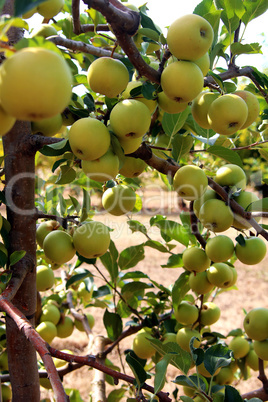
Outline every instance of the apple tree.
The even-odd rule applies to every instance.
[[[216,295],[236,287],[236,261],[255,269],[266,257],[267,227],[260,219],[267,217],[268,199],[256,195],[250,172],[263,170],[262,188],[267,184],[268,79],[266,74],[250,64],[252,54],[261,53],[260,43],[244,43],[244,31],[268,10],[267,0],[201,1],[190,15],[172,19],[166,34],[152,19],[146,5],[138,7],[120,0],[83,0],[86,9],[81,12],[79,0],[1,0],[0,134],[2,139],[1,172],[1,290],[0,363],[3,400],[24,401],[40,401],[40,387],[52,388],[55,401],[82,400],[78,389],[65,390],[62,381],[65,375],[86,365],[99,373],[90,397],[92,401],[260,401],[268,400],[268,383],[265,368],[268,357],[268,308],[263,305],[245,312],[244,326],[222,334],[212,329],[221,316]],[[160,180],[167,190],[176,192],[181,211],[175,221],[159,213],[148,216],[148,226],[139,221],[143,201],[136,191],[145,187],[147,179]],[[72,336],[74,328],[87,333],[92,341],[97,306],[103,309],[102,318],[106,333],[96,339],[94,352],[83,356],[53,348],[53,339]],[[141,270],[140,265],[148,248],[167,256],[164,267],[176,270],[177,279],[167,287]],[[141,241],[120,251],[113,236],[120,215],[133,233],[139,233]],[[235,387],[235,380],[247,380],[250,369],[255,370],[262,386],[242,396]],[[123,367],[117,367],[110,356],[122,342],[130,339],[129,348],[119,356]],[[28,26],[35,15],[43,16],[43,22],[32,31]],[[174,366],[179,374],[170,383],[167,374]],[[243,54],[248,55],[248,66],[240,66],[238,57]],[[109,224],[98,217],[98,211],[104,212]],[[95,276],[101,277],[102,285],[94,283]],[[148,228],[154,228],[158,236],[150,235]],[[95,196],[97,207],[90,200]]]

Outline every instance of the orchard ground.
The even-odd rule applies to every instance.
[[[221,309],[221,316],[219,321],[211,326],[212,330],[227,335],[230,330],[242,327],[244,316],[243,308],[247,311],[253,308],[267,305],[267,293],[268,275],[267,268],[268,256],[257,266],[242,265],[238,260],[235,264],[238,274],[237,286],[239,290],[231,290],[217,295],[215,302]],[[178,221],[179,211],[177,193],[164,191],[164,186],[153,184],[147,184],[142,195],[144,208],[138,214],[131,217],[148,227],[149,219],[157,213],[165,215],[169,219]],[[167,287],[173,284],[182,272],[183,268],[164,268],[160,266],[166,264],[169,255],[155,250],[146,246],[145,253],[145,259],[132,269],[141,271],[147,274],[150,278]],[[138,233],[132,234],[127,224],[127,216],[114,217],[105,213],[100,213],[95,215],[94,219],[99,220],[116,229],[112,233],[112,237],[119,251],[127,247],[146,241],[145,235]],[[94,370],[89,371],[86,366],[64,377],[64,387],[69,388],[77,388],[84,402],[90,401],[91,382],[94,377]],[[55,338],[51,346],[61,349],[70,349],[76,354],[84,355],[92,352],[88,348],[88,340],[85,334],[76,330],[71,337],[64,339]],[[93,335],[107,335],[102,320],[104,310],[100,308],[88,308],[87,310],[95,316],[95,325],[93,329]],[[261,387],[261,383],[257,378],[257,372],[251,371],[252,376],[249,380],[237,382],[233,384],[242,393]],[[180,372],[170,365],[167,378],[169,383],[164,387],[163,391],[172,393],[176,385],[171,382]],[[119,344],[121,352],[132,347],[132,336]],[[154,240],[162,241],[158,228],[152,227],[153,231],[147,231]],[[108,357],[116,366],[120,366],[116,348]],[[94,280],[97,285],[104,285],[97,272],[89,266],[85,266],[95,275]],[[238,233],[234,228],[224,232],[234,240]],[[98,209],[100,205],[100,197],[96,196],[91,200]],[[178,253],[184,250],[184,246],[178,243],[173,252]],[[107,395],[113,388],[119,388],[124,384],[120,381],[116,387],[107,386]],[[48,396],[53,391],[46,391],[42,389],[42,397]],[[97,264],[105,275],[107,270],[98,262]],[[128,365],[124,363],[126,373],[132,375]],[[153,379],[147,383],[153,385]],[[228,337],[228,344],[232,338]]]

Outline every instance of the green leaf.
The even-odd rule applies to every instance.
[[[15,264],[19,261],[25,256],[26,252],[27,251],[21,250],[19,251],[14,251],[10,256],[10,266],[11,266]]]
[[[66,152],[71,150],[69,143],[70,142],[66,139],[64,140],[62,140],[54,144],[49,145],[45,145],[39,152],[46,156],[58,156],[62,155]]]
[[[180,396],[180,400],[183,402],[193,402],[193,399],[187,396]]]
[[[126,361],[130,367],[135,377],[137,383],[138,389],[144,384],[147,378],[147,376],[146,372],[138,360],[135,359],[131,354],[132,353],[128,353],[126,356]]]
[[[175,282],[173,287],[172,290],[172,304],[174,309],[175,309],[189,290],[190,289],[189,282],[189,274],[191,273],[184,271],[180,276]]]
[[[225,395],[224,402],[244,402],[244,401],[240,394],[236,389],[229,385],[226,385],[225,388]]]
[[[147,230],[145,226],[139,222],[135,220],[128,220],[127,223],[129,227],[133,234],[135,232],[140,232],[144,234],[148,233],[147,232]]]
[[[140,12],[141,20],[141,24],[143,28],[149,28],[155,31],[160,35],[161,33],[157,27],[155,25],[151,18],[145,13],[141,10]]]
[[[165,112],[163,116],[162,122],[162,126],[165,132],[168,136],[173,137],[183,126],[190,112],[190,107],[187,107],[183,112],[176,114],[170,114]]]
[[[75,271],[79,273],[73,275],[68,279],[66,283],[66,287],[67,289],[73,284],[77,282],[79,282],[88,277],[92,275],[89,270],[82,268],[80,268]]]
[[[214,33],[214,38],[212,46],[212,49],[217,42],[219,26],[221,13],[222,11],[217,9],[214,4],[213,0],[202,0],[196,7],[193,12],[193,13],[201,16],[207,20],[211,25],[213,29]]]
[[[212,76],[215,81],[219,86],[222,90],[223,92],[224,88],[224,83],[221,77],[217,74],[216,74],[210,70],[208,74],[210,76]]]
[[[152,288],[153,286],[152,284],[148,284],[140,281],[135,281],[125,284],[122,288],[122,293],[129,292],[134,293],[142,291],[149,288]]]
[[[187,154],[188,154],[193,145],[194,140],[193,139],[192,135],[188,135],[184,136],[179,134],[175,134],[171,141],[172,145],[172,157],[176,160],[174,161],[179,162],[182,157]]]
[[[76,212],[79,213],[81,209],[80,205],[77,199],[69,194],[69,197]]]
[[[17,17],[22,15],[26,13],[31,10],[38,5],[46,1],[47,0],[15,0],[14,5],[14,16]]]
[[[149,240],[144,243],[144,246],[150,247],[157,250],[161,252],[168,253],[169,251],[166,247],[159,242],[155,240]]]
[[[204,360],[204,365],[208,372],[212,375],[214,375],[218,368],[223,367],[225,367],[229,365],[232,359],[232,351],[220,344],[217,344],[210,347],[210,348],[205,351]]]
[[[80,221],[81,222],[87,219],[88,215],[90,211],[91,205],[91,201],[89,192],[84,188],[83,189],[83,194],[82,211]]]
[[[229,162],[230,163],[235,164],[243,168],[243,163],[240,157],[237,152],[234,151],[221,146],[212,146],[207,149],[207,151],[211,154],[217,156]]]
[[[123,270],[131,268],[137,265],[138,263],[139,262],[145,258],[144,251],[144,244],[139,244],[141,245],[131,246],[123,250],[120,254],[118,264],[119,262],[119,267]]]
[[[172,254],[168,259],[167,263],[163,265],[160,266],[163,268],[174,268],[183,267],[182,254]]]
[[[118,276],[118,265],[116,260],[113,260],[112,256],[110,252],[106,252],[105,254],[100,257],[100,259],[102,263],[109,273],[112,281],[115,282]]]
[[[4,267],[6,265],[8,258],[8,257],[5,252],[4,253],[1,249],[0,252],[0,267]]]
[[[231,44],[231,51],[233,55],[248,54],[253,54],[262,53],[261,50],[261,45],[258,43],[243,44],[236,42],[235,42]]]
[[[180,375],[176,377],[174,383],[179,385],[191,387],[191,388],[196,390],[201,388],[202,391],[206,391],[206,383],[200,378],[198,379],[197,375],[191,375],[186,377],[185,375]]]
[[[103,321],[107,332],[108,338],[114,341],[121,335],[123,327],[122,320],[118,313],[111,313],[106,309],[103,317]]]
[[[69,401],[72,402],[83,402],[83,400],[81,396],[79,391],[75,389],[71,389],[65,388],[66,393],[69,397]]]
[[[170,362],[172,358],[172,355],[166,354],[168,355],[164,355],[162,359],[156,364],[155,369],[154,389],[155,394],[156,394],[160,391],[161,391],[165,384],[167,367]]]
[[[268,5],[267,0],[254,0],[256,1],[248,0],[244,0],[244,6],[246,10],[242,17],[242,22],[246,25],[252,20],[256,18],[266,12],[268,8]]]
[[[61,184],[59,185],[68,184],[74,181],[76,177],[76,171],[71,167],[67,165],[61,165],[60,168],[60,173],[55,183],[56,184]]]
[[[184,228],[182,225],[174,221],[168,220],[163,220],[155,223],[155,227],[156,225],[161,231],[161,235],[163,234],[168,236],[169,238],[177,241],[187,247],[189,243],[189,237]]]
[[[109,396],[108,394],[107,402],[117,402],[121,400],[124,397],[126,390],[123,388],[119,389],[116,389],[110,392]]]

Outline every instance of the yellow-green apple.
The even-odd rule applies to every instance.
[[[62,113],[62,122],[63,126],[67,126],[65,127],[72,125],[76,120],[73,114],[67,109],[65,109]]]
[[[42,222],[41,222],[38,226],[36,230],[36,239],[38,244],[42,249],[43,247],[43,242],[45,238],[50,232],[54,230],[58,230],[60,227],[60,223],[55,220],[50,220]]]
[[[129,212],[134,208],[136,200],[136,193],[129,187],[125,185],[116,185],[116,186],[109,188],[103,193],[102,198],[102,205],[106,211],[113,215],[118,216],[125,214]]]
[[[202,17],[196,14],[187,14],[175,20],[169,27],[167,35],[167,44],[171,53],[179,59],[188,60],[195,60],[201,58],[206,53],[207,53],[212,43],[214,35],[212,27],[208,21]]]
[[[246,356],[245,361],[247,366],[249,366],[252,370],[257,371],[259,370],[259,358],[254,349],[253,348],[253,344],[251,348],[250,349],[250,350]]]
[[[163,338],[163,344],[170,343],[168,342],[172,342],[176,343],[176,333],[167,332],[167,334],[166,332]]]
[[[246,175],[244,171],[240,166],[233,164],[226,164],[218,169],[216,172],[216,175],[214,179],[216,182],[222,186],[228,186],[232,188],[245,190],[247,180]]]
[[[44,240],[43,245],[44,252],[47,258],[48,258],[55,263],[61,265],[71,260],[74,256],[76,252],[73,243],[72,237],[67,232],[59,230],[54,230],[47,235]]]
[[[234,380],[235,379],[234,374],[232,370],[229,366],[221,368],[221,369],[219,373],[215,378],[215,382],[220,385],[231,384]]]
[[[206,76],[210,68],[210,58],[208,52],[206,52],[203,56],[196,60],[193,60],[194,63],[198,65],[198,66],[201,70],[203,74],[203,76]]]
[[[185,165],[176,171],[173,180],[173,185],[174,189],[178,194],[181,197],[185,199],[190,201],[195,200],[199,198],[203,195],[206,190],[208,185],[208,181],[207,177],[205,173],[202,169],[197,166],[193,165]]]
[[[215,303],[211,302],[206,302],[204,303],[203,304],[200,313],[200,323],[205,326],[209,326],[215,323],[219,320],[221,314],[221,310],[220,309]]]
[[[125,90],[123,91],[122,96],[123,99],[127,99],[131,98],[139,101],[145,104],[148,108],[149,109],[151,114],[154,112],[157,106],[157,100],[155,99],[149,99],[145,98],[142,94],[136,95],[138,96],[133,96],[131,95],[131,91],[136,88],[138,88],[142,86],[142,81],[130,81],[127,85]]]
[[[2,398],[2,402],[10,402],[12,399],[12,391],[10,387],[6,384],[1,384],[1,390]]]
[[[126,156],[123,166],[120,168],[119,173],[128,178],[132,178],[137,177],[144,171],[147,166],[147,165],[142,159],[138,158],[134,158]]]
[[[66,361],[59,358],[53,358],[53,361],[56,368],[60,368],[65,366],[68,365],[68,361],[67,363]],[[67,353],[72,355],[74,354],[71,350],[67,349],[64,349],[60,350],[60,352]]]
[[[214,287],[214,285],[209,282],[207,275],[207,271],[203,271],[203,272],[196,273],[192,272],[189,277],[189,285],[192,291],[198,294],[204,294],[210,292]]]
[[[233,197],[234,200],[245,209],[252,203],[259,200],[259,198],[256,194],[249,191],[241,191],[239,195]],[[234,212],[234,220],[233,225],[235,228],[242,229],[249,229],[252,225],[245,219],[240,215]],[[261,218],[262,217],[257,217],[254,219],[258,222]],[[249,209],[250,211],[250,206]]]
[[[105,125],[100,121],[94,118],[89,117],[80,119],[73,123],[71,127],[68,135],[70,146],[73,152],[79,159],[88,161],[95,160],[99,158],[105,154],[108,150],[110,146],[110,135],[109,131]]]
[[[48,0],[42,3],[37,6],[37,12],[41,15],[46,19],[50,19],[57,15],[62,9],[64,5],[64,0]]]
[[[235,253],[238,259],[243,263],[247,265],[255,265],[262,261],[264,258],[266,254],[266,243],[259,237],[255,237],[253,236],[248,238],[244,238],[245,244],[241,245],[242,244],[237,243],[235,247]]]
[[[210,129],[211,128],[210,124],[208,120],[208,112],[209,108],[214,100],[215,100],[219,97],[219,93],[209,92],[201,92],[193,101],[191,107],[191,109],[192,115],[197,124],[201,127],[206,129]]]
[[[139,12],[139,11],[138,7],[131,3],[127,2],[126,3],[125,1],[124,6],[129,8],[130,10],[134,11]]]
[[[212,199],[217,199],[217,193],[213,190],[211,188],[207,188],[203,195],[199,198],[195,200],[193,204],[193,209],[195,214],[199,219],[199,212],[201,207],[207,200]]]
[[[60,113],[56,115],[42,120],[36,121],[31,123],[31,129],[33,134],[37,133],[41,133],[45,136],[53,136],[58,133],[62,126],[62,116]]]
[[[53,270],[49,267],[45,265],[38,265],[36,269],[36,283],[37,291],[41,291],[39,292],[45,291],[51,288],[54,284],[54,274]]]
[[[176,319],[180,324],[185,325],[190,325],[196,322],[198,318],[199,312],[197,307],[193,304],[189,303],[190,302],[183,300],[174,310],[174,315]]]
[[[73,236],[74,247],[80,255],[86,258],[96,258],[104,254],[107,250],[109,246],[110,242],[110,235],[108,227],[101,222],[95,221],[89,221],[84,223],[75,229]]]
[[[46,23],[42,23],[41,25],[34,29],[31,35],[33,37],[37,36],[41,36],[45,38],[50,37],[48,36],[53,36],[58,34],[57,31],[54,26],[51,25]]]
[[[81,282],[78,287],[77,291],[77,295],[78,297],[83,299],[84,302],[89,302],[91,299],[93,292],[93,287],[92,285],[88,288],[85,282]]]
[[[231,208],[227,205],[226,205],[224,201],[217,199],[209,199],[202,205],[199,211],[199,218],[203,226],[209,230],[215,232],[222,232],[228,229],[233,223],[233,214]]]
[[[248,114],[247,118],[245,122],[241,128],[242,129],[249,127],[253,122],[255,122],[259,115],[260,109],[260,105],[257,97],[252,93],[248,91],[244,90],[239,90],[234,92],[234,94],[240,96],[246,103],[248,107]]]
[[[159,93],[158,94],[158,99],[157,97],[158,106],[165,112],[166,112],[170,114],[174,114],[179,113],[185,110],[188,105],[188,104],[186,101],[185,103],[177,102],[176,100],[170,99],[163,91]]]
[[[213,101],[210,106],[208,110],[208,121],[211,128],[219,134],[226,135],[228,136],[233,134],[243,126],[247,119],[248,113],[248,108],[246,102],[240,97],[236,95],[232,94],[224,94]]]
[[[128,71],[126,67],[120,60],[114,59],[110,57],[101,57],[94,60],[90,65],[87,72],[87,80],[90,87],[94,92],[99,93],[106,96],[110,98],[114,98],[123,91],[124,91],[128,83],[129,79],[129,75]]]
[[[142,140],[142,137],[132,138],[134,137],[125,139],[119,139],[120,144],[123,149],[125,154],[128,154],[133,152],[137,150],[141,144]]]
[[[268,336],[268,310],[267,308],[259,307],[260,308],[255,308],[249,311],[246,315],[244,319],[243,325],[246,333],[248,337],[254,340],[259,341],[265,340]]]
[[[36,330],[39,334],[44,340],[45,341],[49,343],[57,336],[57,330],[56,325],[49,321],[43,321],[45,322],[41,322],[36,328]]]
[[[34,7],[32,9],[22,15],[23,20],[24,19],[28,19],[32,17],[37,11],[37,9],[38,8]]]
[[[201,337],[200,333],[196,330],[186,327],[178,330],[176,338],[176,340],[180,347],[184,350],[190,352],[190,342],[191,338],[195,337],[198,338],[194,340],[194,342],[193,346],[196,348],[198,348],[201,342]]]
[[[49,378],[39,378],[39,380],[40,386],[46,389],[52,389],[52,388]]]
[[[197,366],[198,375],[199,374],[200,374],[205,377],[208,378],[212,377],[212,376],[205,367],[204,362],[201,363],[201,364]],[[217,375],[220,372],[221,368],[218,368],[213,375]],[[193,400],[196,401],[196,399]]]
[[[92,180],[103,182],[114,179],[119,172],[119,159],[117,155],[110,149],[106,153],[97,159],[93,160],[82,160],[81,167],[84,173]]]
[[[72,75],[69,66],[63,57],[57,53],[48,49],[41,47],[27,47],[18,51],[4,61],[1,66],[0,73],[0,99],[3,109],[9,114],[17,119],[30,121],[41,120],[55,115],[62,112],[69,102],[71,98],[72,88]]]
[[[268,339],[264,339],[266,340],[258,341],[254,340],[253,345],[254,350],[259,358],[263,360],[268,360]]]
[[[68,316],[65,315],[61,317],[60,320],[56,326],[57,330],[57,336],[61,338],[65,338],[70,336],[73,332],[74,327],[74,323],[72,319]]]
[[[2,107],[0,104],[0,137],[1,137],[8,133],[13,126],[16,120],[15,117],[12,116],[7,113],[6,112]]]
[[[93,315],[89,313],[87,313],[85,314],[90,328],[91,329],[93,328],[95,324],[95,320]],[[85,329],[83,325],[82,321],[75,319],[74,322],[75,328],[84,333]]]
[[[221,262],[217,263],[215,263],[209,267],[207,271],[207,275],[208,279],[211,284],[220,288],[226,288],[230,286],[230,284],[233,280],[233,273],[231,269],[228,264]]]
[[[211,261],[204,250],[196,246],[191,246],[193,247],[186,248],[183,252],[182,257],[184,268],[188,270],[188,271],[201,272],[206,270],[210,265]]]
[[[237,359],[242,358],[246,356],[250,350],[250,345],[248,341],[242,336],[236,336],[230,341],[229,346],[229,350],[230,348],[233,352],[234,358]]]
[[[60,319],[60,312],[58,308],[53,304],[46,304],[42,309],[42,313],[40,317],[40,322],[47,321],[53,322],[56,326],[57,325]]]
[[[4,350],[0,355],[0,371],[7,371],[8,369],[8,359],[7,350]]]
[[[182,60],[171,63],[163,70],[163,73],[161,75],[161,85],[163,90],[167,97],[177,102],[182,103],[190,102],[201,92],[203,88],[204,78],[202,72],[198,66],[194,63],[189,61],[180,61]]]
[[[140,330],[136,335],[133,340],[133,343],[132,348],[135,353],[139,358],[144,359],[148,359],[154,355],[156,351],[150,342],[150,339],[154,339],[150,333]]]
[[[110,123],[112,130],[116,135],[120,139],[134,138],[141,137],[148,131],[151,123],[151,114],[147,106],[140,102],[134,99],[126,99],[116,104],[112,110],[110,116]]]
[[[205,251],[208,257],[211,260],[216,263],[219,262],[223,262],[229,260],[232,256],[234,252],[234,244],[231,238],[225,235],[219,235],[209,239],[208,240],[205,247]]]

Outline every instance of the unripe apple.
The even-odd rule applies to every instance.
[[[209,326],[215,323],[219,320],[221,314],[221,310],[220,309],[215,303],[211,302],[205,302],[204,304],[203,302],[202,308],[200,314],[200,323],[205,326]]]
[[[48,36],[53,36],[58,34],[57,30],[52,25],[45,23],[43,23],[35,29],[33,31],[31,36],[33,37],[37,36],[41,36],[45,38],[50,37]]]
[[[222,232],[230,228],[233,222],[233,214],[231,208],[227,205],[222,200],[216,199],[208,199],[201,207],[199,213],[199,218],[203,226],[209,230],[213,232]]]
[[[79,159],[89,161],[95,160],[99,158],[105,154],[108,150],[110,146],[110,135],[109,131],[105,125],[100,121],[94,118],[88,117],[77,120],[71,127],[68,135],[70,146],[73,152]]]
[[[268,339],[267,339],[260,341],[254,340],[253,345],[254,350],[260,359],[264,360],[268,360]]]
[[[172,114],[180,113],[185,110],[188,105],[188,103],[187,102],[183,103],[184,102],[178,102],[175,100],[170,99],[165,93],[166,92],[160,92],[159,94],[158,92],[158,97],[157,102],[158,100],[158,106],[165,112]]]
[[[242,336],[236,336],[230,341],[229,346],[229,350],[230,348],[233,352],[234,358],[237,359],[242,358],[246,356],[250,350],[250,345],[248,341]]]
[[[137,100],[141,102],[147,106],[151,114],[154,112],[157,106],[157,102],[156,99],[149,99],[145,98],[142,94],[136,96],[132,96],[130,92],[135,88],[141,87],[142,85],[142,81],[130,81],[127,85],[126,89],[125,90],[122,94],[123,99],[132,99],[130,98]]]
[[[208,112],[209,108],[213,101],[219,97],[219,93],[207,92],[201,92],[193,101],[191,107],[191,109],[192,115],[197,124],[201,127],[206,129],[210,129],[211,128],[210,124],[208,120]]]
[[[178,194],[181,197],[185,199],[190,201],[195,200],[201,197],[204,193],[207,188],[208,184],[208,180],[206,174],[202,169],[197,166],[193,165],[185,165],[176,171],[173,180],[173,185],[174,189]]]
[[[239,195],[238,196],[234,196],[233,199],[246,210],[249,205],[254,202],[259,200],[259,198],[256,194],[249,191],[241,191]],[[239,214],[234,213],[234,220],[233,225],[235,228],[242,229],[249,229],[251,226],[251,224]],[[261,218],[262,217],[257,217],[254,219],[258,222]],[[250,211],[250,206],[249,209]]]
[[[167,332],[164,336],[163,339],[163,344],[170,343],[168,342],[172,342],[176,343],[176,333]]]
[[[240,189],[244,190],[246,186],[247,180],[246,175],[244,171],[240,166],[233,164],[225,164],[225,165],[221,167],[216,171],[216,175],[214,179],[216,182],[222,186],[228,186],[232,188],[235,187],[236,189]]]
[[[186,328],[182,328],[178,330],[176,338],[176,340],[180,347],[184,350],[190,352],[190,342],[191,338],[195,337],[198,338],[194,340],[194,344],[192,345],[196,348],[198,348],[201,342],[201,337],[200,333],[196,330],[193,330],[187,327]]]
[[[246,103],[243,99],[236,95],[232,94],[226,94],[219,97],[211,103],[208,112],[208,121],[211,128],[219,134],[226,135],[228,136],[234,134],[238,130],[242,128],[247,119],[248,113],[248,108]]]
[[[37,6],[37,12],[41,15],[46,19],[50,19],[57,15],[62,9],[64,5],[64,0],[48,0],[42,3]]]
[[[177,307],[174,311],[174,315],[176,319],[180,324],[185,325],[190,325],[196,322],[198,318],[199,312],[197,307],[187,301],[182,301]]]
[[[234,94],[240,96],[246,103],[248,107],[248,115],[246,120],[244,124],[241,128],[242,129],[249,127],[253,122],[255,122],[259,115],[260,109],[260,105],[257,97],[252,93],[248,91],[244,90],[239,90],[234,92]]]
[[[203,362],[199,365],[198,365],[197,369],[198,373],[207,378],[213,377],[212,376],[205,367],[204,362]],[[215,375],[216,375],[220,372],[221,368],[218,368],[214,374]]]
[[[109,246],[110,242],[110,236],[108,227],[101,222],[94,221],[90,221],[83,224],[76,229],[73,235],[74,246],[78,253],[82,256],[86,258],[96,258],[104,254],[107,250]]]
[[[61,265],[71,260],[74,256],[76,252],[73,243],[72,237],[66,232],[58,230],[54,230],[47,235],[44,240],[43,245],[44,252],[46,257],[57,264]]]
[[[0,99],[2,106],[7,113],[19,120],[35,121],[51,117],[63,111],[70,101],[72,90],[72,75],[68,65],[64,58],[57,53],[48,49],[40,47],[27,47],[18,51],[4,61],[1,66],[0,73]]]
[[[0,371],[8,371],[8,357],[7,350],[5,350],[1,352],[0,357]]]
[[[55,324],[49,321],[43,321],[45,322],[41,322],[36,328],[36,330],[39,334],[44,340],[45,341],[49,343],[57,336],[57,330]]]
[[[38,226],[36,230],[36,239],[38,244],[42,249],[43,247],[43,242],[45,238],[50,232],[54,230],[58,230],[60,227],[60,223],[55,220],[50,220],[42,222],[41,222]]]
[[[199,198],[195,200],[193,204],[193,209],[195,214],[199,219],[199,212],[201,207],[207,200],[212,199],[217,199],[217,193],[213,190],[211,188],[207,188],[203,195]]]
[[[249,338],[259,341],[265,340],[268,336],[268,309],[260,307],[261,308],[255,308],[249,311],[245,317],[243,323],[245,331]]]
[[[211,261],[204,250],[196,246],[194,246],[184,250],[182,257],[184,267],[189,271],[200,272],[205,271],[210,265]]]
[[[246,356],[246,363],[252,370],[257,371],[259,370],[259,358],[254,349],[252,347]],[[265,363],[267,363],[266,361]]]
[[[55,305],[51,304],[46,304],[42,309],[42,313],[40,317],[40,322],[49,321],[57,325],[60,319],[60,312],[58,308]]]
[[[24,19],[28,19],[32,17],[37,11],[37,9],[38,8],[34,7],[32,9],[22,15],[23,20]]]
[[[209,292],[215,287],[209,281],[207,275],[207,271],[202,271],[204,272],[196,273],[196,274],[192,272],[189,277],[189,285],[192,291],[198,294],[204,294]]]
[[[209,267],[207,271],[207,275],[208,279],[211,284],[220,288],[226,288],[230,286],[230,284],[233,280],[233,273],[231,269],[228,264],[224,263],[215,263]]]
[[[49,267],[45,265],[38,265],[36,269],[36,283],[37,291],[41,292],[50,289],[54,284],[54,275],[53,270]]]
[[[90,287],[90,290],[88,290],[88,289],[85,282],[81,282],[78,287],[77,292],[77,296],[83,299],[84,302],[89,302],[91,300],[93,292],[93,286]]]
[[[12,391],[10,387],[6,384],[2,384],[1,386],[2,402],[10,402],[12,399]]]
[[[92,329],[93,328],[95,324],[95,320],[93,315],[89,313],[87,313],[85,314],[90,328]],[[75,328],[82,332],[86,331],[85,330],[82,321],[75,319],[74,322]]]
[[[244,238],[245,244],[243,245],[237,243],[235,247],[235,253],[238,259],[243,263],[247,265],[253,265],[257,264],[263,260],[266,255],[266,243],[259,237],[255,237],[253,236],[248,238]]]
[[[201,58],[209,49],[212,44],[214,35],[212,27],[208,21],[202,17],[196,14],[188,14],[176,19],[169,27],[167,35],[167,42],[170,52],[179,59],[188,60],[195,60]]]
[[[106,153],[99,158],[94,160],[82,160],[81,167],[83,171],[89,179],[94,180],[100,182],[104,182],[115,178],[119,172],[119,159],[117,155],[110,149]]]
[[[134,178],[139,176],[144,171],[147,166],[147,165],[142,159],[138,158],[134,158],[126,156],[123,166],[120,168],[119,173],[121,174],[127,178]]]
[[[118,216],[125,214],[129,212],[134,208],[136,200],[136,193],[129,187],[125,185],[116,185],[116,186],[109,188],[103,193],[102,198],[102,204],[105,210],[113,215]]]
[[[144,331],[139,331],[134,338],[132,348],[135,353],[139,358],[144,359],[148,359],[154,355],[156,351],[150,342],[150,339],[155,339],[148,332]]]
[[[40,378],[39,381],[40,382],[40,386],[44,388],[50,390],[48,389],[52,389],[52,388],[49,378]]]
[[[225,235],[219,235],[209,239],[208,240],[205,247],[205,251],[208,257],[211,260],[216,263],[219,262],[223,262],[229,260],[232,256],[234,252],[234,245],[232,239]]]
[[[60,368],[65,366],[68,365],[68,362],[59,358],[53,357],[53,361],[56,368]],[[71,350],[67,349],[64,349],[60,350],[60,352],[67,353],[72,355],[74,354]]]
[[[219,373],[215,378],[215,382],[220,385],[231,384],[235,378],[232,369],[228,366],[226,367],[222,367]]]
[[[196,60],[193,60],[194,63],[198,65],[198,66],[201,70],[203,74],[203,76],[206,76],[210,68],[210,58],[208,52],[206,52],[203,56]]]
[[[6,112],[2,107],[0,104],[0,137],[1,137],[8,133],[11,129],[15,123],[16,119],[12,116],[7,113]]]
[[[142,103],[134,99],[127,99],[117,103],[112,110],[110,116],[110,121],[111,127],[113,131],[119,139],[123,139],[132,138],[142,137],[149,129],[151,122],[151,114],[148,108]]]
[[[53,136],[58,133],[62,126],[62,117],[60,113],[56,115],[42,120],[36,121],[31,123],[31,129],[33,134],[37,133],[41,133],[45,136]]]
[[[119,140],[120,144],[123,149],[125,154],[129,154],[136,151],[139,147],[140,146],[142,141],[142,137],[139,137],[135,138],[131,137],[126,139],[119,138]]]
[[[69,316],[63,315],[60,320],[56,326],[57,330],[57,336],[61,338],[65,338],[70,336],[73,332],[74,327],[74,323],[72,319]]]
[[[94,60],[90,65],[88,69],[87,76],[87,80],[90,87],[94,92],[99,93],[108,97],[109,98],[114,98],[123,91],[124,91],[127,86],[129,79],[129,74],[127,69],[125,65],[120,61],[116,59],[109,57],[101,57]]]
[[[189,61],[180,61],[182,60],[171,63],[167,66],[162,73],[161,78],[161,85],[164,92],[170,99],[179,103],[186,103],[191,101],[201,92],[203,88],[204,78],[202,72],[198,66],[194,63]]]

